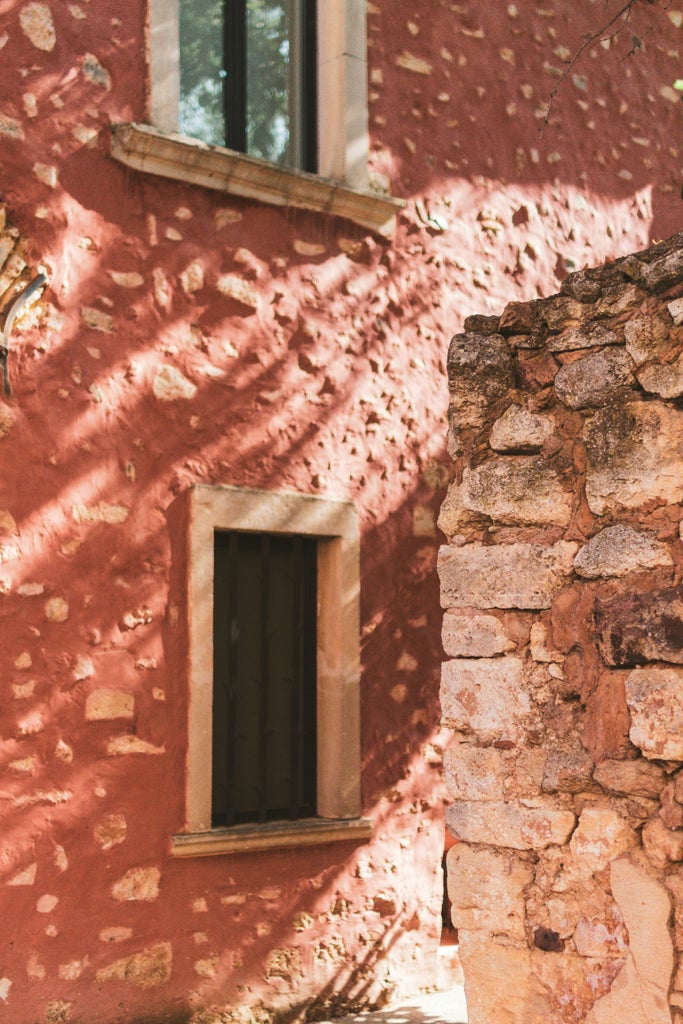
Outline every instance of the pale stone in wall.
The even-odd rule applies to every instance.
[[[123,719],[131,719],[134,715],[134,695],[126,691],[107,688],[101,688],[91,692],[86,699],[85,712],[86,720],[91,721]]]
[[[496,935],[508,936],[518,942],[525,940],[523,890],[533,880],[533,868],[519,859],[518,855],[500,851],[472,847],[462,844],[449,850],[447,863],[448,893],[451,902],[453,923],[456,928],[470,931],[481,930]]]
[[[592,354],[564,366],[558,371],[554,384],[556,393],[562,402],[570,409],[580,409],[604,406],[634,385],[634,378],[632,373],[633,363],[629,355],[621,348],[611,348]]]
[[[515,524],[567,525],[571,516],[574,496],[566,491],[556,473],[541,458],[524,456],[508,456],[492,459],[472,470],[465,470],[463,475],[462,500],[466,509],[486,515],[500,523]]]
[[[495,616],[472,609],[449,609],[444,613],[442,629],[442,642],[445,652],[452,657],[489,657],[507,652],[515,648],[514,642],[508,638],[502,623]]]
[[[168,365],[159,369],[154,379],[153,386],[153,392],[160,401],[173,401],[179,399],[189,400],[193,398],[197,390],[196,386],[184,376],[175,367]]]
[[[619,512],[620,507],[639,508],[653,498],[674,505],[683,499],[683,412],[659,402],[631,402],[599,410],[584,428],[588,460],[586,495],[590,510],[601,515]]]
[[[634,670],[628,677],[625,684],[627,701],[631,714],[630,740],[640,748],[646,758],[683,761],[683,669],[650,667]]]
[[[499,801],[503,799],[504,764],[501,751],[491,747],[472,746],[464,743],[457,743],[445,752],[443,760],[445,782],[450,795],[455,800],[484,800]]]
[[[498,452],[527,452],[539,450],[554,431],[554,421],[552,415],[534,413],[513,403],[494,424],[489,439],[490,448]]]
[[[612,892],[622,914],[629,935],[629,950],[625,965],[613,984],[611,991],[596,1003],[586,1019],[587,1024],[672,1024],[668,1003],[668,993],[674,964],[673,949],[668,924],[671,907],[669,897],[663,885],[628,858],[621,858],[611,863],[610,874]]]
[[[154,867],[140,867],[131,869],[112,886],[112,897],[119,902],[134,901],[140,901],[147,902],[155,900],[159,894],[160,869]]]
[[[683,395],[683,352],[673,363],[664,365],[656,363],[645,366],[637,372],[636,376],[643,389],[667,399],[677,398]]]
[[[447,825],[454,835],[465,842],[523,850],[539,850],[551,845],[561,845],[569,839],[576,822],[575,814],[549,799],[538,798],[524,803],[474,802],[459,802],[446,810]]]
[[[521,741],[524,736],[524,727],[531,707],[524,681],[522,660],[514,657],[487,659],[457,659],[443,663],[440,696],[444,724],[457,731],[473,732],[485,743],[500,740]]]
[[[611,862],[634,846],[638,844],[637,835],[614,809],[608,806],[588,806],[581,812],[578,824],[570,840],[570,849],[574,855],[580,876],[587,878],[602,870]]]
[[[30,2],[23,7],[19,16],[20,24],[23,32],[37,49],[46,52],[53,50],[56,43],[56,35],[50,7],[46,4],[37,2]]]
[[[668,546],[658,541],[653,533],[636,530],[624,523],[606,528],[594,536],[578,553],[574,561],[575,570],[581,576],[592,579],[603,577],[621,577],[631,572],[652,568],[664,567],[673,565],[673,560]]]
[[[550,607],[553,597],[572,572],[572,563],[577,547],[573,542],[559,542],[550,546],[522,543],[494,546],[471,544],[460,547],[445,546],[440,549],[438,562],[442,608],[474,607],[481,609],[497,608],[538,609]]]
[[[472,933],[463,929],[460,933],[460,956],[464,972],[469,1024],[548,1024],[552,1019],[552,1004],[549,990],[532,971],[532,954],[529,950],[517,948],[493,940],[477,932]]]

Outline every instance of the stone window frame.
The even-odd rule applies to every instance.
[[[112,156],[129,167],[274,205],[299,207],[344,217],[387,237],[393,233],[396,213],[405,206],[402,200],[369,190],[368,165],[369,161],[366,0],[318,0],[317,17],[318,53],[318,173],[314,174],[286,168],[218,146],[212,146],[178,135],[179,77],[179,43],[178,10],[175,0],[149,0],[148,48],[150,89],[149,106],[149,125],[119,124],[112,126]]]
[[[370,838],[373,822],[361,817],[360,756],[360,591],[358,515],[352,503],[287,492],[270,492],[228,486],[198,484],[188,491],[186,515],[189,698],[185,830],[172,837],[172,854],[177,857],[199,856],[292,846],[302,846]],[[218,530],[310,536],[318,540],[317,696],[317,817],[296,821],[211,828],[211,749],[212,737],[214,532]]]

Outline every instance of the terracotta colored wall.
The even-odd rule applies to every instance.
[[[679,212],[674,80],[680,20],[675,9],[659,17],[644,52],[626,60],[627,42],[594,50],[563,87],[542,140],[539,117],[566,53],[576,49],[595,8],[569,12],[558,2],[499,4],[373,1],[369,6],[371,171],[409,204],[388,244],[346,223],[298,211],[279,210],[123,170],[108,157],[108,124],[146,117],[143,0],[60,3],[0,0],[0,194],[31,269],[45,263],[51,282],[37,309],[15,329],[11,349],[12,400],[0,403],[2,764],[0,1001],[8,1024],[184,1018],[206,1006],[229,1007],[223,1020],[266,1018],[279,1006],[361,1004],[432,983],[439,926],[443,837],[437,697],[439,662],[435,516],[451,469],[443,447],[445,340],[466,310],[554,290],[568,268],[624,253],[674,230]],[[362,525],[363,801],[377,825],[371,844],[174,862],[168,838],[183,822],[186,692],[182,566],[171,559],[174,498],[195,481],[297,490],[357,501]],[[88,695],[101,688],[123,691],[134,718],[86,719]],[[236,302],[218,288],[225,273],[245,282],[248,301]],[[179,383],[183,397],[163,397],[168,378]],[[4,287],[23,269],[15,259]]]
[[[448,825],[462,842],[448,853],[449,890],[465,975],[470,1024],[563,1022],[680,1024],[683,1019],[681,915],[683,844],[683,746],[680,729],[683,701],[683,606],[680,582],[683,419],[679,406],[683,388],[683,234],[642,253],[565,278],[561,295],[528,303],[509,303],[500,317],[473,317],[450,345],[451,435],[457,471],[438,521],[449,539],[439,557],[445,652],[441,692],[443,719],[456,735],[444,758],[447,784],[454,802],[447,814]]]

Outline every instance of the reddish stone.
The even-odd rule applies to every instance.
[[[683,664],[683,585],[671,588],[643,593],[621,593],[608,600],[597,599],[594,614],[600,652],[607,665],[630,666],[642,665],[649,661],[662,661]]]
[[[587,711],[581,740],[596,764],[607,758],[625,758],[633,748],[629,740],[630,717],[626,701],[624,683],[630,673],[622,671],[604,672],[600,678],[596,689],[587,702]]]

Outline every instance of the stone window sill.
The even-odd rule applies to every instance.
[[[334,842],[353,841],[369,839],[372,834],[372,820],[364,818],[339,820],[307,819],[294,822],[278,822],[261,825],[245,825],[199,833],[179,834],[172,837],[171,855],[178,858],[207,856],[284,848],[325,845]]]
[[[177,135],[163,133],[148,125],[125,123],[112,126],[111,156],[130,168],[274,205],[302,208],[344,218],[388,238],[393,234],[396,214],[406,205],[402,200],[377,193],[359,191],[309,173],[282,168],[262,160],[221,147],[213,146]]]

